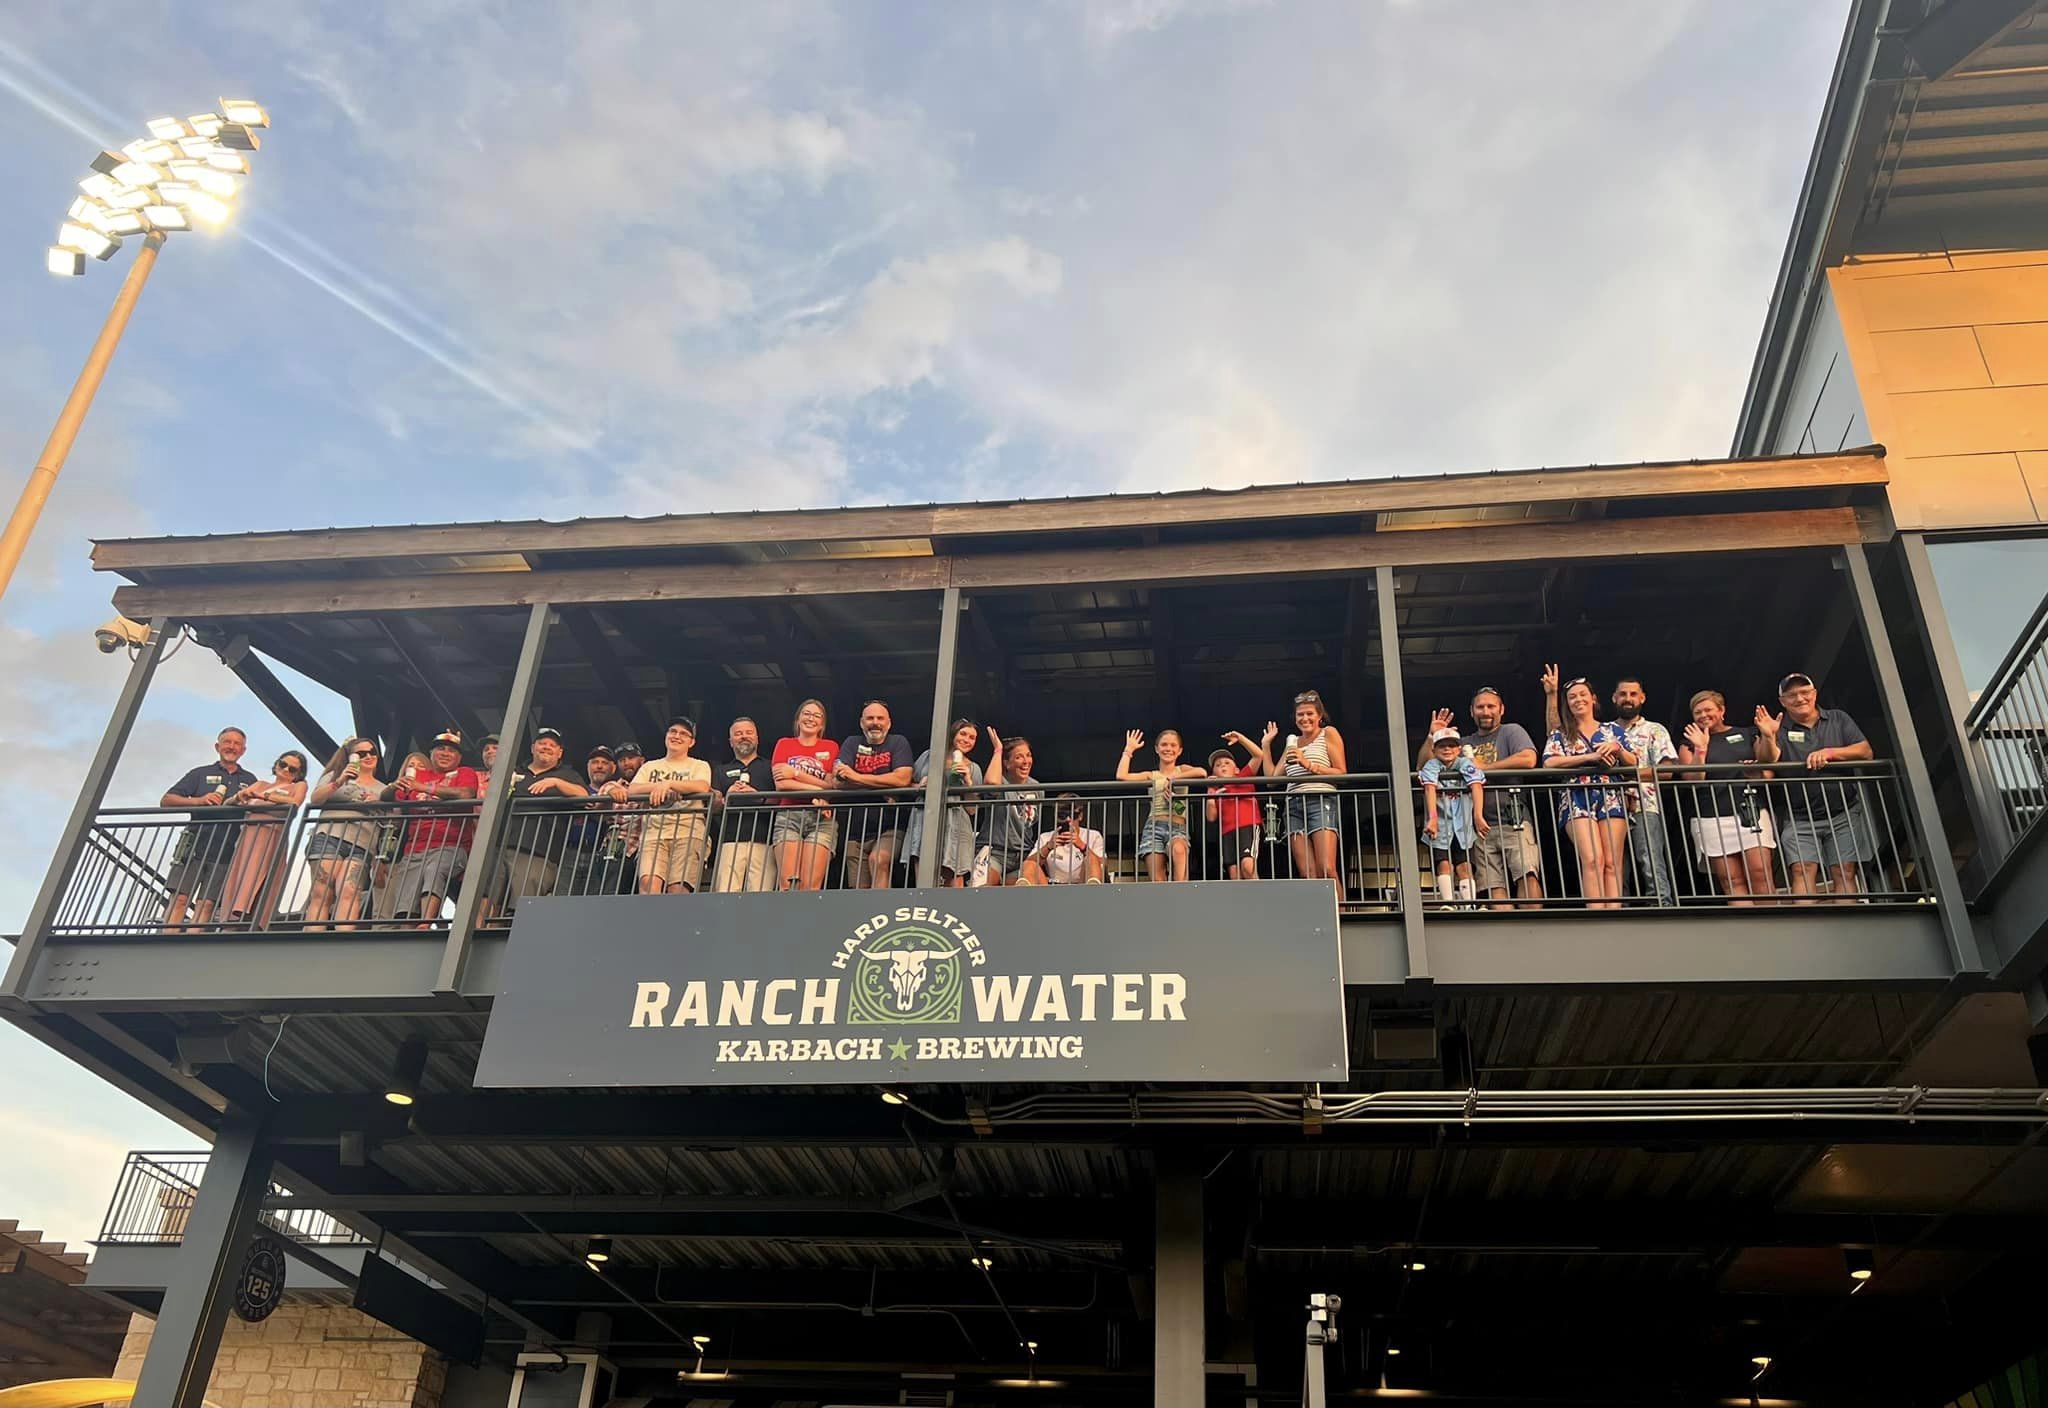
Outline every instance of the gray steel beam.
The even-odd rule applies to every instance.
[[[318,769],[336,750],[339,744],[276,676],[244,637],[240,653],[227,650],[217,652],[223,662],[311,755],[310,769]]]
[[[538,685],[553,613],[548,601],[532,604],[500,733],[499,764],[494,770],[480,808],[471,850],[479,868],[464,886],[453,916],[432,992],[443,1000],[460,1002],[462,979],[481,915],[481,906],[491,889],[489,868],[495,865],[510,811],[510,780],[521,760],[527,724]]]
[[[1390,753],[1389,766],[1402,924],[1407,954],[1407,982],[1418,987],[1429,983],[1432,975],[1418,884],[1421,871],[1417,840],[1419,826],[1413,788],[1414,769],[1407,731],[1399,631],[1395,599],[1395,573],[1389,566],[1374,568],[1374,595],[1376,600]]]
[[[1981,977],[1989,966],[1977,942],[1915,724],[1911,704],[1905,692],[1868,563],[1867,552],[1861,544],[1845,544],[1840,552],[1859,614],[1863,637],[1910,799],[1910,811],[1937,902],[1955,971],[1959,978]]]
[[[132,1399],[137,1408],[201,1408],[230,1303],[239,1262],[252,1232],[271,1171],[271,1157],[257,1122],[232,1116],[222,1124],[190,1212],[182,1241]]]
[[[1816,905],[1742,912],[1662,913],[1550,911],[1502,923],[1485,914],[1439,916],[1430,920],[1429,943],[1436,987],[1475,991],[1554,990],[1613,991],[1635,987],[1725,990],[1942,987],[1957,971],[1946,927],[1928,905],[1891,909]],[[1350,961],[1346,961],[1347,984],[1355,979]],[[1355,944],[1347,929],[1347,960]]]
[[[1969,736],[1966,722],[1973,705],[1922,532],[1900,534],[1903,575],[1924,651],[1942,699],[1945,739],[1957,760],[1957,772],[1987,876],[2013,843],[2002,808],[1993,800],[1997,796],[1982,749]]]
[[[1987,925],[1999,957],[1999,980],[2009,985],[2035,982],[2048,967],[2048,824],[2035,824],[1992,876],[1981,899],[1992,906]]]
[[[948,586],[943,591],[929,746],[931,755],[923,800],[925,842],[918,860],[915,884],[920,888],[932,888],[938,884],[945,826],[943,791],[946,774],[946,756],[950,746],[946,727],[950,724],[961,610],[960,588]]]
[[[168,616],[151,621],[149,636],[132,663],[99,746],[84,775],[76,800],[59,838],[55,856],[27,916],[0,985],[0,1005],[15,1007],[22,1000],[47,941],[48,931],[76,869],[84,838],[103,802],[107,790],[175,624]]]
[[[1202,1170],[1197,1156],[1182,1152],[1159,1154],[1156,1175],[1154,1282],[1154,1402],[1157,1408],[1186,1408],[1203,1403],[1206,1397],[1205,1274]]]

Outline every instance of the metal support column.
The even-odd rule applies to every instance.
[[[1416,986],[1430,981],[1421,899],[1418,887],[1421,865],[1418,846],[1419,824],[1414,793],[1414,763],[1405,724],[1405,694],[1401,668],[1400,638],[1395,603],[1395,576],[1392,567],[1381,566],[1374,568],[1374,594],[1376,602],[1389,743],[1394,839],[1399,869],[1398,888],[1408,963],[1408,983]]]
[[[1989,875],[2010,849],[2012,840],[1982,749],[1969,737],[1966,724],[1972,705],[1959,656],[1939,592],[1923,533],[1904,533],[1899,536],[1905,583],[1915,609],[1920,637],[1943,702],[1947,742],[1956,755],[1958,777],[1978,843],[1981,873]]]
[[[930,762],[922,801],[924,842],[919,856],[914,884],[919,888],[932,888],[938,884],[945,829],[943,791],[950,740],[946,732],[951,719],[961,602],[960,588],[948,585],[943,592],[931,729],[929,736]]]
[[[1201,1165],[1186,1151],[1160,1150],[1157,1155],[1154,1278],[1154,1401],[1158,1408],[1186,1408],[1205,1402],[1205,1310],[1203,1181]]]
[[[220,1129],[184,1227],[133,1399],[134,1408],[201,1408],[232,1297],[234,1283],[269,1182],[272,1159],[255,1121],[231,1115]]]
[[[1989,971],[1972,926],[1930,776],[1881,611],[1864,548],[1860,543],[1844,545],[1841,556],[1854,595],[1865,644],[1908,790],[1915,828],[1936,895],[1948,945],[1958,976],[1977,976]]]
[[[88,767],[73,808],[60,835],[55,856],[29,912],[0,986],[0,999],[19,1000],[25,996],[34,965],[46,941],[48,931],[76,869],[85,836],[104,800],[106,791],[121,757],[153,676],[174,633],[174,621],[167,616],[151,621],[148,640],[138,649],[98,749]]]
[[[507,828],[511,774],[518,770],[526,742],[529,712],[535,696],[553,613],[548,602],[533,603],[500,733],[498,766],[494,769],[480,807],[470,854],[473,868],[457,902],[435,987],[436,996],[458,1000],[462,974],[474,939],[482,904],[490,890],[490,868],[494,866]]]

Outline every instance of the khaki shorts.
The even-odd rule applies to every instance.
[[[713,890],[720,893],[752,892],[767,891],[773,888],[770,846],[764,841],[728,841],[721,842],[714,867]]]
[[[1512,826],[1495,821],[1487,834],[1476,838],[1472,851],[1475,888],[1482,894],[1498,889],[1512,893],[1523,876],[1541,874],[1541,858],[1534,822],[1526,818],[1518,825]]]
[[[681,821],[651,820],[641,838],[638,860],[638,876],[643,881],[651,875],[659,875],[664,888],[685,885],[694,890],[700,888],[709,844],[708,829],[702,817],[692,817]]]
[[[851,889],[867,884],[867,862],[869,854],[878,847],[886,847],[891,857],[891,869],[900,850],[902,835],[901,830],[892,828],[874,836],[847,833],[842,846],[842,855],[846,885]]]

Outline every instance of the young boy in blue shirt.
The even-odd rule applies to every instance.
[[[1453,728],[1443,728],[1431,735],[1432,756],[1424,762],[1417,776],[1423,790],[1426,811],[1423,835],[1431,850],[1438,895],[1441,901],[1472,903],[1476,897],[1470,855],[1477,836],[1490,829],[1483,816],[1484,773],[1464,751],[1460,734]],[[1454,863],[1454,847],[1463,854]]]

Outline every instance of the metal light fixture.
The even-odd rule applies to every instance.
[[[881,1100],[886,1104],[899,1106],[908,1104],[908,1097],[895,1089],[885,1088],[880,1093]]]
[[[991,1268],[993,1264],[992,1259],[984,1254],[976,1254],[970,1258],[970,1265],[978,1269],[985,1271]]]
[[[611,1260],[612,1252],[612,1243],[610,1238],[593,1236],[588,1240],[584,1256],[587,1263],[594,1267],[600,1267]]]
[[[1427,1263],[1421,1260],[1414,1260],[1405,1264],[1405,1269],[1410,1272],[1424,1272],[1427,1268]]]
[[[400,1044],[394,1063],[393,1072],[382,1094],[388,1103],[404,1107],[413,1105],[417,1100],[428,1052],[425,1041],[416,1038],[408,1038]]]
[[[221,99],[221,113],[148,119],[147,134],[114,151],[102,150],[89,159],[90,174],[78,184],[92,205],[83,209],[76,201],[45,257],[45,268],[54,275],[74,277],[84,274],[87,254],[104,261],[120,248],[122,235],[141,234],[143,243],[0,538],[0,596],[4,594],[60,472],[167,235],[199,225],[213,228],[225,223],[249,163],[244,153],[260,148],[256,130],[270,125],[267,111],[250,99]],[[201,170],[170,170],[171,162],[196,164]],[[160,189],[165,182],[184,190],[176,194]]]
[[[1849,1277],[1853,1281],[1860,1283],[1869,1281],[1874,1275],[1875,1269],[1874,1249],[1850,1247],[1844,1249],[1844,1257]]]

